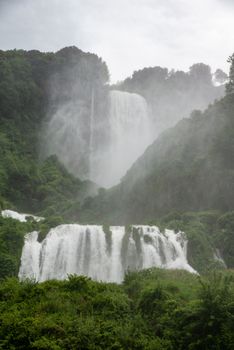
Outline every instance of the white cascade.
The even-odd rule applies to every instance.
[[[44,220],[44,218],[43,217],[39,217],[31,214],[21,213],[19,213],[15,211],[8,209],[4,209],[6,210],[2,210],[0,213],[3,218],[11,218],[21,222],[26,222],[32,220],[36,221],[37,222]]]
[[[90,106],[85,105],[83,102],[74,98],[69,102],[58,107],[54,114],[49,118],[44,135],[42,148],[45,156],[56,154],[59,159],[71,173],[82,179],[89,179],[104,187],[110,187],[118,183],[136,159],[144,152],[146,148],[152,141],[150,122],[147,104],[144,98],[137,94],[119,91],[110,91],[108,101],[107,115],[100,116],[96,110],[96,106],[99,102],[94,99],[96,99],[94,91],[92,89],[90,101]]]
[[[102,226],[70,224],[68,225],[62,225],[50,230],[46,237],[42,242],[38,242],[38,232],[29,233],[25,238],[25,242],[22,253],[19,277],[21,280],[27,278],[34,279],[41,282],[50,279],[66,279],[69,274],[85,275],[99,281],[114,282],[121,283],[124,277],[125,272],[129,270],[138,270],[153,267],[157,267],[175,269],[184,269],[194,273],[197,272],[187,263],[187,240],[185,234],[181,232],[176,233],[170,230],[166,230],[162,232],[155,226],[133,226],[127,230],[122,226],[110,226],[108,230],[104,230]]]
[[[137,94],[119,91],[110,91],[109,116],[109,147],[107,148],[106,159],[104,157],[103,172],[100,171],[100,178],[98,179],[98,183],[102,183],[104,186],[109,187],[118,183],[130,167],[145,150],[152,141],[150,122],[146,100],[141,96]]]

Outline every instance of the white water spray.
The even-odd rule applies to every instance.
[[[110,94],[109,129],[110,137],[110,143],[107,152],[107,156],[104,160],[106,164],[104,164],[104,169],[108,169],[98,179],[100,184],[103,178],[103,185],[109,187],[115,184],[117,184],[138,157],[143,154],[143,153],[152,140],[150,124],[150,120],[148,114],[148,108],[145,99],[140,95],[132,93],[117,91],[111,91]]]
[[[44,281],[50,279],[66,279],[69,274],[85,275],[100,281],[115,282],[119,283],[123,280],[125,272],[129,270],[138,270],[151,267],[157,267],[175,269],[184,269],[194,273],[196,271],[187,263],[187,241],[185,236],[182,232],[176,233],[167,229],[164,234],[155,226],[133,226],[128,230],[120,226],[111,226],[106,233],[102,226],[69,224],[71,225],[62,225],[50,230],[47,236],[42,242],[38,242],[38,232],[32,232],[26,236],[21,259],[21,264],[19,274],[19,279],[33,278],[39,281]]]
[[[82,101],[76,100],[60,106],[50,119],[46,128],[44,140],[45,156],[56,154],[61,162],[65,165],[68,170],[76,176],[82,179],[89,179],[104,187],[110,187],[118,183],[136,159],[143,153],[146,148],[152,141],[150,122],[146,100],[139,95],[126,92],[116,91],[109,92],[108,112],[106,116],[101,116],[96,112],[95,107],[98,103],[94,90],[91,90],[90,106],[85,105]]]

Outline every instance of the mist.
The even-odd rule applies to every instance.
[[[225,84],[228,78],[227,74],[218,69],[212,73],[210,66],[203,63],[195,63],[190,67],[188,71],[177,71],[162,67],[147,67],[133,73],[133,75],[117,85],[119,89],[126,91],[138,93],[146,98],[150,111],[152,121],[154,125],[153,129],[155,138],[163,131],[175,125],[180,120],[184,118],[188,118],[193,110],[199,110],[203,111],[212,103],[217,99],[220,99],[225,93]]]
[[[0,300],[0,348],[11,349],[216,349],[232,349],[234,342],[234,79],[233,27],[234,0],[68,0],[0,0]]]
[[[59,160],[65,165],[69,172],[79,178],[92,180],[100,186],[109,187],[116,185],[125,174],[127,170],[153,140],[153,136],[150,117],[146,100],[138,94],[117,90],[111,90],[107,84],[108,74],[104,64],[97,56],[83,53],[74,47],[59,51],[58,55],[66,51],[71,53],[73,65],[68,67],[66,62],[59,72],[51,76],[49,86],[50,86],[48,116],[42,132],[42,152],[45,157],[56,154]]]
[[[41,145],[43,157],[47,157],[55,154],[71,174],[83,180],[88,179],[94,182],[99,186],[109,188],[118,184],[137,159],[142,155],[147,148],[165,129],[173,126],[180,120],[189,116],[193,110],[203,110],[216,99],[222,97],[224,93],[224,83],[227,76],[221,70],[212,74],[210,67],[204,64],[194,64],[188,72],[178,71],[170,71],[166,68],[156,67],[142,69],[120,83],[116,85],[109,85],[109,71],[107,65],[96,55],[84,53],[75,47],[62,49],[56,54],[59,58],[68,57],[49,78],[49,101],[46,121],[43,126]]]

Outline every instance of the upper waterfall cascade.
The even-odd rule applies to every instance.
[[[66,279],[69,274],[85,275],[100,281],[115,282],[119,283],[123,280],[125,272],[129,270],[138,270],[146,268],[155,267],[177,269],[185,269],[191,272],[197,272],[187,263],[187,240],[184,233],[167,230],[163,233],[155,226],[132,226],[127,230],[122,226],[111,226],[105,231],[102,226],[70,224],[68,225],[62,225],[50,230],[45,239],[41,242],[38,241],[38,232],[29,233],[25,238],[25,242],[22,253],[19,275],[19,279],[32,278],[38,281],[44,281],[50,279]]]
[[[95,100],[95,92],[91,91],[90,106],[84,105],[83,101],[73,100],[61,106],[60,105],[50,118],[47,125],[44,137],[43,146],[46,156],[56,154],[61,162],[65,165],[68,170],[76,176],[82,179],[89,179],[104,187],[110,187],[118,183],[121,178],[126,172],[137,158],[144,152],[146,148],[152,141],[150,121],[147,104],[144,98],[137,94],[114,90],[109,92],[107,114],[101,116],[95,111],[99,102]]]
[[[108,150],[109,154],[106,160],[109,170],[104,177],[104,181],[107,186],[110,186],[117,183],[130,167],[145,150],[152,140],[151,134],[150,121],[147,104],[144,98],[137,94],[119,91],[110,91],[110,98],[109,124],[110,132],[110,144]]]

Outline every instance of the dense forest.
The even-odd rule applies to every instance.
[[[46,143],[41,141],[43,128],[45,128],[48,113],[55,108],[58,98],[62,101],[66,100],[71,92],[69,88],[71,81],[71,70],[77,70],[77,66],[81,65],[86,67],[86,71],[82,68],[83,76],[78,75],[77,82],[83,83],[82,90],[84,104],[89,105],[90,101],[85,89],[90,89],[92,83],[101,84],[109,78],[106,66],[96,55],[84,53],[76,48],[71,47],[60,51],[55,54],[51,53],[41,53],[37,51],[27,51],[19,50],[0,52],[0,121],[1,125],[0,134],[0,202],[2,207],[8,206],[15,207],[22,211],[37,212],[44,212],[48,211],[48,215],[56,214],[68,206],[70,202],[76,200],[80,202],[86,195],[96,190],[96,186],[88,181],[83,182],[69,174],[65,168],[54,155],[45,159],[41,145]],[[57,87],[60,79],[60,85],[65,86],[62,92],[51,88],[52,81]]]
[[[223,86],[214,86],[209,66],[201,64],[193,65],[189,72],[171,72],[159,67],[144,69],[116,86],[108,86],[109,73],[106,64],[97,56],[70,46],[55,53],[17,50],[0,52],[0,209],[12,209],[44,216],[44,221],[36,222],[29,215],[27,223],[0,216],[0,349],[169,349],[205,349],[230,350],[234,349],[233,322],[234,245],[233,241],[234,223],[234,115],[234,54],[229,60],[231,67],[225,95]],[[95,282],[87,277],[70,275],[66,281],[47,281],[42,283],[32,280],[21,281],[17,279],[25,233],[37,230],[40,242],[44,239],[51,228],[63,223],[104,224],[107,232],[109,225],[152,224],[159,226],[162,231],[166,228],[185,232],[188,239],[188,262],[200,275],[193,274],[183,271],[168,271],[154,268],[142,271],[128,271],[122,284]],[[164,131],[134,164],[116,187],[107,190],[87,180],[74,176],[76,169],[69,169],[69,164],[47,147],[47,139],[54,136],[46,133],[49,115],[53,115],[62,106],[69,105],[72,109],[82,105],[82,118],[84,125],[94,109],[101,121],[106,120],[107,92],[112,88],[140,94],[145,97],[155,118],[155,124],[163,129],[180,121],[174,126]],[[81,133],[87,141],[82,147],[80,176],[85,177],[89,172],[89,161],[90,129]],[[223,83],[226,78],[221,71],[216,71],[216,82]],[[92,101],[93,91],[101,102],[94,106]],[[164,103],[169,106],[167,110],[161,109]],[[193,105],[184,101],[191,101],[194,96]]]
[[[212,274],[201,278],[184,271],[169,271],[157,269],[151,269],[140,272],[134,272],[127,274],[122,285],[99,283],[82,276],[69,276],[68,281],[49,281],[39,284],[32,281],[20,282],[13,278],[9,278],[0,284],[0,349],[49,349],[53,350],[66,349],[105,349],[170,350],[177,349],[184,350],[191,349],[198,350],[203,349],[232,350],[234,345],[233,330],[234,325],[233,316],[233,272],[228,272],[221,274]]]

